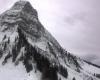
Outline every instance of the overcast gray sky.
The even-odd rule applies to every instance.
[[[39,18],[41,22],[44,26],[58,41],[62,46],[64,48],[68,51],[80,57],[95,63],[100,64],[100,0],[27,0],[30,1],[34,8],[37,9],[39,17]],[[15,2],[19,0],[0,0],[0,13],[1,13],[10,8],[14,3]]]

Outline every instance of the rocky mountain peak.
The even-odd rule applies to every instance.
[[[28,1],[19,1],[17,2],[11,7],[12,8],[6,11],[2,14],[1,13],[0,19],[0,23],[1,27],[0,25],[1,29],[0,30],[3,31],[7,30],[11,30],[12,32],[12,28],[16,28],[16,24],[17,26],[17,27],[22,29],[27,33],[31,35],[37,37],[35,36],[39,37],[44,34],[44,29],[40,22],[39,23],[37,12],[31,5]],[[12,26],[14,27],[11,27]]]
[[[23,20],[28,22],[30,22],[28,21],[33,22],[31,21],[36,22],[38,21],[38,17],[37,12],[31,5],[28,1],[19,1],[17,2],[11,7],[12,8],[6,11],[2,14],[1,13],[0,19],[1,27],[3,23],[10,23],[8,24],[12,23],[10,24],[18,22],[22,22]]]
[[[19,1],[15,3],[12,8],[18,10],[24,8],[26,6],[27,6],[31,7],[30,3],[27,1]]]
[[[15,3],[11,9],[12,10],[19,10],[20,12],[23,11],[25,13],[37,16],[37,12],[36,11],[31,5],[28,1],[19,1]]]

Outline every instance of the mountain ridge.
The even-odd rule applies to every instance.
[[[86,63],[81,59],[75,56],[74,56],[62,48],[55,38],[47,31],[39,21],[37,12],[31,5],[28,1],[19,1],[14,4],[14,6],[9,10],[8,10],[2,14],[1,13],[0,20],[0,38],[1,36],[0,43],[0,63],[2,64],[1,67],[8,65],[9,62],[11,62],[11,65],[14,64],[14,66],[21,66],[23,65],[26,70],[26,73],[32,76],[34,75],[31,74],[33,74],[40,77],[42,79],[37,79],[36,77],[36,80],[77,80],[100,80],[93,74],[95,73],[100,74],[100,73],[99,73],[100,69],[97,68],[90,65],[89,65]],[[87,69],[84,68],[88,66],[88,67],[90,66],[92,70],[93,69],[97,69],[95,70],[97,71],[93,70],[93,72],[87,70]],[[28,80],[34,80],[33,79],[34,77],[31,79],[30,79],[32,77],[29,76],[30,78],[24,77]],[[36,74],[37,71],[39,75],[40,73],[41,75],[41,76]],[[2,80],[4,80],[3,78]],[[5,80],[7,80],[6,78]],[[17,80],[19,80],[18,78]],[[24,80],[23,78],[22,80]]]

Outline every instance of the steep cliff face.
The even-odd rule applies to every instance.
[[[0,20],[0,66],[1,70],[0,77],[2,80],[8,80],[8,78],[2,77],[2,75],[5,76],[6,74],[10,74],[8,72],[12,70],[12,73],[15,72],[15,73],[12,77],[12,74],[11,74],[9,78],[9,80],[75,80],[97,80],[99,79],[92,75],[95,73],[97,73],[99,74],[100,69],[93,66],[92,70],[93,69],[97,69],[98,72],[92,72],[85,69],[84,68],[85,65],[89,66],[90,65],[79,58],[75,56],[64,50],[54,38],[43,26],[38,19],[38,15],[37,12],[31,5],[28,1],[19,1],[14,4],[14,6],[9,10],[8,10],[2,14],[1,13]],[[18,75],[18,77],[15,79],[16,75]],[[17,70],[15,71],[13,71],[15,68]],[[19,76],[18,74],[19,74],[21,75]],[[24,72],[24,76],[23,74]]]

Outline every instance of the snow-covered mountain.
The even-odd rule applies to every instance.
[[[6,11],[2,14],[0,16],[0,80],[100,80],[100,68],[73,55],[68,52],[62,48],[56,40],[43,26],[38,19],[38,15],[37,12],[31,5],[28,1],[17,1],[11,9]]]

